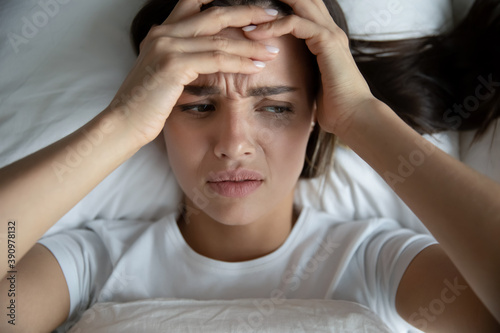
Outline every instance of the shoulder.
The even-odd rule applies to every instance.
[[[141,240],[147,242],[154,242],[155,235],[164,234],[167,227],[175,222],[175,214],[170,214],[157,221],[139,220],[97,220],[90,222],[86,225],[86,229],[96,234],[102,241],[112,259],[117,259],[134,244]]]
[[[126,241],[131,237],[143,234],[150,229],[158,228],[175,220],[175,214],[170,214],[156,221],[146,220],[142,220],[138,219],[134,220],[94,220],[85,225],[85,228],[91,230],[101,236],[112,237]]]
[[[341,220],[325,212],[319,211],[309,207],[304,207],[301,214],[301,218],[304,217],[304,222],[309,228],[326,231],[334,231],[338,233],[357,233],[364,234],[375,233],[394,230],[408,230],[402,228],[402,226],[395,220],[387,218],[374,218],[359,220]]]
[[[374,218],[362,220],[344,221],[336,219],[327,213],[314,210],[310,208],[304,208],[303,215],[304,213],[303,229],[301,233],[305,239],[310,238],[320,239],[328,244],[333,244],[338,248],[352,253],[357,252],[359,256],[372,258],[372,260],[381,255],[390,255],[390,257],[395,259],[404,255],[413,256],[424,248],[432,244],[436,243],[435,239],[428,235],[424,234],[419,234],[412,230],[404,228],[395,220],[386,218]]]

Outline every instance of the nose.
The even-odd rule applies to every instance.
[[[217,157],[223,159],[231,159],[235,160],[245,158],[249,158],[255,155],[256,150],[252,132],[253,132],[251,123],[247,115],[233,110],[228,112],[221,112],[221,116],[218,122],[216,140],[214,147],[214,152]]]

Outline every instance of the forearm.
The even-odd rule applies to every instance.
[[[389,107],[382,103],[373,101],[349,120],[346,130],[340,130],[340,139],[348,145],[380,174],[421,220],[440,243],[450,258],[468,281],[479,297],[499,320],[500,308],[500,244],[498,240],[500,233],[500,185],[471,169],[430,144],[423,138],[400,120]]]
[[[106,109],[83,127],[59,141],[0,170],[0,234],[7,235],[9,229],[12,235],[13,228],[8,229],[8,221],[15,221],[15,258],[18,262],[24,255],[41,237],[52,226],[116,168],[134,154],[140,147],[128,130],[125,117],[118,112]],[[0,260],[1,276],[6,272],[7,258],[5,253],[4,259]],[[7,250],[7,237],[0,237],[1,249]]]

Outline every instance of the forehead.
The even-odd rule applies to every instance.
[[[310,84],[310,80],[312,76],[310,65],[310,54],[303,40],[300,40],[290,35],[287,35],[276,38],[260,41],[263,44],[278,47],[280,51],[276,58],[270,61],[266,61],[266,67],[258,73],[253,75],[220,73],[205,75],[201,75],[190,85],[217,86],[223,90],[235,90],[242,93],[247,91],[255,87],[270,86],[290,86],[305,90]],[[231,28],[227,28],[217,35],[228,38],[235,39],[246,39],[241,29]]]

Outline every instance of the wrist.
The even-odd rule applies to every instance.
[[[98,115],[89,123],[90,127],[89,131],[93,131],[95,136],[104,138],[108,141],[116,143],[116,147],[120,148],[122,153],[130,157],[148,142],[144,142],[138,138],[128,120],[127,111],[120,108],[114,108],[108,107]]]
[[[413,129],[404,122],[392,109],[383,102],[377,100],[367,101],[349,120],[344,131],[338,136],[340,141],[351,148],[355,152],[374,169],[381,174],[388,171],[398,169],[400,156],[407,156],[421,146],[418,142],[425,139]],[[396,160],[396,165],[391,164]]]
[[[353,112],[347,113],[345,115],[338,118],[333,125],[332,131],[341,141],[346,143],[355,139],[356,136],[367,132],[365,131],[375,125],[382,115],[387,114],[388,110],[392,113],[394,112],[385,104],[379,100],[373,97],[373,98],[366,99],[360,102]]]

